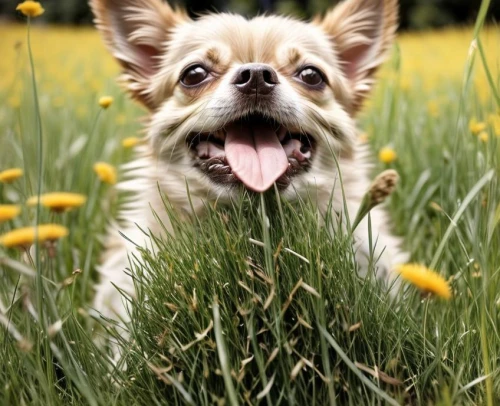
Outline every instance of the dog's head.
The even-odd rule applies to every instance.
[[[152,112],[149,130],[150,146],[156,157],[183,176],[180,184],[187,182],[201,191],[231,194],[242,185],[252,191],[261,192],[270,188],[275,182],[281,191],[300,190],[311,184],[334,178],[335,168],[334,154],[350,151],[355,141],[354,117],[373,84],[374,73],[392,42],[397,23],[397,0],[347,0],[334,8],[323,17],[308,23],[278,16],[260,16],[249,20],[233,14],[210,14],[194,20],[158,0],[90,0],[97,23],[109,48],[124,69],[124,78],[132,95]]]

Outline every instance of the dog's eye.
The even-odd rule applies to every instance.
[[[200,65],[196,65],[189,68],[182,74],[181,78],[181,82],[184,86],[191,87],[199,84],[203,82],[208,76],[208,72]]]
[[[310,86],[317,86],[321,85],[324,81],[323,76],[320,72],[320,71],[315,68],[311,67],[306,67],[306,68],[299,72],[298,77],[301,81]]]

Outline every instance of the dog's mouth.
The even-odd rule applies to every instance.
[[[221,129],[214,132],[192,133],[187,138],[188,146],[193,155],[195,164],[199,169],[215,183],[230,186],[235,185],[241,182],[247,189],[257,192],[267,191],[275,182],[281,191],[288,186],[294,177],[306,171],[310,168],[315,149],[315,140],[310,135],[302,133],[297,130],[288,128],[274,120],[258,115],[250,115],[229,123]]]

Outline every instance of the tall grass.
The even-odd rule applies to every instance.
[[[131,159],[131,152],[122,148],[119,140],[139,130],[135,118],[143,114],[110,84],[105,86],[116,102],[109,110],[100,111],[95,92],[61,93],[66,103],[58,104],[48,91],[39,93],[43,127],[38,127],[29,81],[22,90],[22,104],[11,102],[12,93],[27,78],[19,73],[12,85],[2,87],[1,130],[0,169],[22,165],[26,176],[14,184],[0,184],[0,203],[22,203],[40,187],[45,191],[68,190],[87,194],[89,200],[84,208],[59,215],[40,209],[39,222],[59,222],[69,227],[71,235],[58,243],[54,256],[41,247],[39,264],[33,266],[24,252],[0,248],[0,344],[1,348],[0,397],[1,404],[214,404],[420,404],[496,404],[500,402],[500,312],[500,189],[498,179],[500,164],[498,97],[498,64],[489,62],[500,39],[483,41],[481,28],[485,13],[481,11],[475,31],[469,30],[467,39],[477,45],[462,57],[461,76],[436,82],[435,72],[410,75],[406,69],[408,53],[403,41],[382,74],[381,83],[359,123],[374,151],[391,144],[399,158],[389,166],[397,169],[403,180],[388,204],[396,231],[403,236],[414,261],[433,266],[449,279],[454,293],[450,302],[423,296],[411,287],[393,299],[370,275],[364,280],[356,275],[350,234],[331,231],[336,218],[318,218],[313,203],[304,200],[290,205],[272,191],[263,196],[248,196],[228,207],[207,207],[206,216],[181,223],[165,199],[165,208],[174,223],[173,238],[150,235],[160,248],[156,254],[143,249],[138,258],[131,257],[129,271],[134,276],[138,298],[130,301],[131,323],[126,334],[113,321],[90,317],[92,288],[107,221],[115,216],[119,199],[114,187],[100,183],[92,172],[92,163],[103,160],[118,164]],[[0,225],[0,233],[34,221],[36,213],[25,207],[20,217]],[[110,335],[123,356],[112,362],[110,348],[94,345],[100,335]],[[486,122],[485,136],[471,133],[468,123],[471,118]],[[43,152],[34,140],[37,128],[44,129]],[[35,46],[35,69],[55,81],[47,66],[38,66]],[[42,175],[37,166],[39,152],[44,163]],[[446,33],[430,37],[438,45]],[[373,174],[387,167],[377,162]],[[22,66],[23,51],[18,51],[17,59]]]

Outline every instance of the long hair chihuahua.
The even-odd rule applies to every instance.
[[[146,106],[150,113],[147,129],[147,144],[143,146],[138,159],[126,165],[122,189],[133,193],[133,199],[123,208],[121,218],[111,229],[103,262],[99,269],[101,277],[93,307],[105,316],[127,320],[127,311],[117,288],[134,295],[133,282],[127,271],[128,253],[151,242],[138,227],[161,233],[154,212],[168,229],[169,223],[161,197],[163,193],[180,215],[190,216],[193,211],[201,213],[208,201],[229,202],[246,190],[252,193],[261,193],[274,187],[288,200],[313,196],[320,213],[332,210],[344,217],[345,209],[353,219],[369,186],[366,155],[357,144],[355,117],[374,82],[374,74],[392,44],[397,26],[398,0],[345,0],[320,18],[307,22],[279,16],[260,16],[250,19],[231,14],[208,14],[194,20],[160,0],[90,0],[97,25],[108,48],[123,68],[122,78],[133,98]],[[361,274],[368,269],[371,257],[378,259],[375,269],[379,278],[389,281],[396,264],[404,262],[407,256],[400,248],[400,240],[392,235],[386,215],[381,209],[375,208],[371,216],[372,239],[376,242],[370,253],[369,228],[366,219],[355,230],[355,255]],[[339,169],[342,177],[343,193],[339,185]]]

